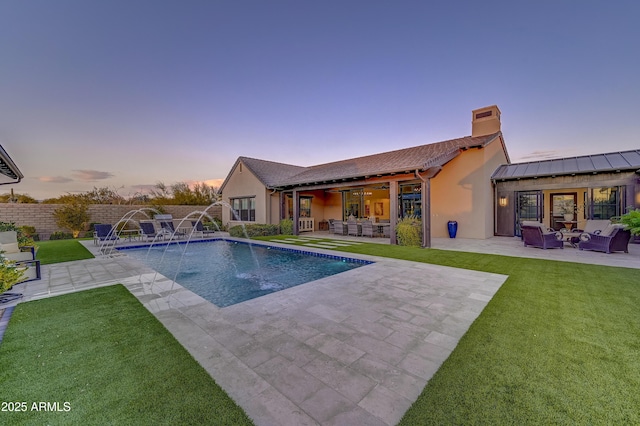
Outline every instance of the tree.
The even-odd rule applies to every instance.
[[[38,203],[38,201],[32,197],[27,194],[15,194],[8,193],[0,195],[0,203],[8,203],[12,202],[19,203]]]
[[[71,231],[74,238],[78,237],[81,231],[85,230],[90,220],[90,215],[88,212],[88,203],[80,197],[76,197],[76,199],[66,203],[61,207],[55,210],[53,214],[59,227],[67,229]]]
[[[187,182],[179,182],[167,187],[163,182],[159,182],[155,185],[155,189],[151,191],[152,199],[152,204],[157,205],[209,205],[218,200],[217,188],[208,185],[204,183],[197,183],[191,187]]]

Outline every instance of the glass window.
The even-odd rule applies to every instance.
[[[300,217],[311,217],[311,203],[312,199],[304,197],[303,199],[301,196],[300,201],[300,208],[299,213]]]
[[[351,216],[358,218],[362,217],[362,210],[363,188],[358,188],[343,192],[344,219],[347,219]]]
[[[244,198],[240,198],[232,199],[232,205],[234,212],[234,220],[249,221],[255,221],[255,197],[246,197]]]
[[[620,204],[621,200],[619,187],[607,187],[603,188],[594,188],[592,191],[592,219],[610,219],[621,214]]]
[[[422,198],[421,189],[421,184],[409,184],[407,185],[400,185],[399,192],[399,218],[404,218],[410,216],[414,216],[421,219]]]

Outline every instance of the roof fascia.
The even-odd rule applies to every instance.
[[[13,182],[9,182],[1,183],[2,185],[7,184],[14,184],[20,182],[24,176],[8,154],[0,144],[0,159],[16,176],[17,181]],[[10,178],[13,176],[4,175]]]

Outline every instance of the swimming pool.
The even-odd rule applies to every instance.
[[[120,248],[128,255],[146,264],[163,275],[175,281],[184,287],[220,307],[224,307],[363,266],[372,262],[329,255],[223,240],[217,240],[206,242],[190,242],[185,248],[185,244],[155,245],[151,247]],[[175,275],[179,265],[179,273]]]

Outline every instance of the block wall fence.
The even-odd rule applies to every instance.
[[[68,230],[58,228],[53,213],[56,209],[64,205],[58,204],[22,204],[0,203],[0,222],[12,222],[19,226],[32,226],[36,228],[36,232],[41,240],[48,240],[50,235],[56,231],[70,232]],[[127,212],[150,206],[120,205],[109,205],[93,204],[89,206],[90,222],[116,224]],[[180,219],[196,211],[202,211],[209,206],[168,205],[163,208],[176,219]],[[207,212],[211,217],[221,219],[221,206],[213,206]],[[142,213],[138,213],[134,217],[135,221],[147,218]]]

